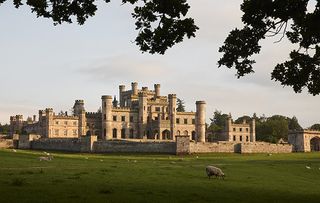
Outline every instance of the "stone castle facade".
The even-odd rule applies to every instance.
[[[196,112],[177,112],[177,98],[175,94],[170,94],[167,96],[160,96],[160,84],[154,84],[154,90],[150,90],[146,87],[142,87],[142,89],[138,89],[138,83],[132,82],[130,90],[126,90],[124,85],[119,85],[119,102],[114,99],[109,95],[105,95],[101,97],[102,107],[100,112],[86,112],[83,100],[76,100],[73,109],[73,115],[61,114],[56,115],[51,107],[44,110],[39,110],[39,118],[37,122],[35,115],[32,120],[28,122],[23,121],[23,117],[20,115],[10,117],[11,135],[22,130],[29,134],[32,133],[41,135],[44,138],[79,138],[86,135],[97,135],[99,139],[103,140],[122,139],[142,139],[165,140],[174,140],[176,135],[184,135],[189,136],[190,140],[195,140],[201,142],[205,142],[205,113],[206,103],[203,101],[196,101]]]

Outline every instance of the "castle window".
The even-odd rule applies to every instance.
[[[67,136],[68,135],[68,131],[66,130],[64,130],[64,135]]]
[[[248,130],[250,129],[246,128],[246,132],[250,131]]]
[[[233,136],[233,141],[236,141],[236,136]]]
[[[169,120],[169,117],[166,117],[166,120]]]
[[[133,122],[133,116],[130,116],[130,122]]]
[[[73,130],[73,135],[77,135],[77,130]]]
[[[155,120],[158,120],[158,117],[155,117]]]
[[[184,124],[188,124],[187,119],[184,119]]]
[[[125,129],[121,129],[121,138],[125,139],[125,135],[126,137],[125,133]]]
[[[113,130],[113,138],[117,138],[117,129],[115,127]]]
[[[68,125],[68,122],[66,121],[63,123],[66,125]]]
[[[134,133],[133,129],[130,129],[130,138],[133,138],[133,133]]]
[[[246,141],[248,142],[249,141],[249,137],[247,135],[246,137]]]
[[[192,124],[195,124],[195,119],[192,119]]]
[[[240,137],[240,141],[242,141],[242,134]]]
[[[234,133],[236,130],[236,128],[233,128]]]
[[[242,132],[242,128],[240,128],[239,131]]]
[[[117,121],[117,116],[113,116],[113,121]]]
[[[125,122],[125,116],[122,116],[121,119],[122,122]]]
[[[76,126],[77,124],[76,120],[75,122],[74,120],[73,125]]]
[[[59,135],[59,130],[57,128],[55,131],[55,135]]]
[[[180,123],[180,119],[178,118],[176,118],[176,123],[179,124]]]
[[[160,107],[156,107],[155,110],[155,111],[160,112]]]
[[[59,125],[59,121],[54,122],[57,124],[55,125]]]
[[[104,120],[106,120],[106,114],[104,114]]]

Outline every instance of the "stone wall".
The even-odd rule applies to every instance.
[[[240,143],[232,142],[217,142],[213,143],[207,142],[208,143],[194,142],[190,142],[190,153],[203,153],[220,152],[229,153],[240,152]]]
[[[31,149],[46,150],[67,151],[72,152],[91,152],[93,143],[97,140],[97,136],[87,136],[85,137],[81,137],[80,139],[74,138],[49,138],[51,139],[46,138],[37,140],[31,142],[31,146],[30,147]]]
[[[127,141],[121,140],[123,141],[98,141],[93,143],[93,152],[100,153],[156,153],[175,154],[176,152],[176,143],[174,142],[166,142],[162,141],[162,142],[157,141],[151,142],[135,142]]]
[[[291,153],[293,149],[291,144],[275,144],[263,142],[256,142],[254,143],[241,143],[241,153]]]
[[[0,148],[13,148],[14,147],[13,142],[13,140],[11,139],[0,139]]]

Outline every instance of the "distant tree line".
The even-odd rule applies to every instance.
[[[2,125],[0,122],[0,134],[8,134],[10,129],[10,126],[7,124]]]
[[[292,118],[286,116],[280,115],[274,115],[270,117],[267,117],[264,115],[258,117],[255,113],[252,117],[248,116],[243,116],[236,119],[233,123],[242,123],[245,119],[247,122],[251,122],[252,118],[255,118],[256,128],[256,141],[264,141],[274,143],[278,142],[281,138],[287,141],[288,137],[289,130],[303,130],[297,119],[294,115]],[[227,120],[229,115],[221,112],[221,111],[216,110],[214,113],[212,118],[210,118],[211,123],[208,125],[207,130],[213,136],[223,132],[225,129]],[[308,129],[313,130],[320,130],[320,124],[314,124]]]

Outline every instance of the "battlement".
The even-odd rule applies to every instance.
[[[101,113],[99,112],[86,112],[86,117],[89,118],[94,118],[101,117]]]
[[[66,119],[77,120],[80,118],[77,116],[71,116],[59,115],[55,115],[53,119]]]
[[[75,100],[75,103],[78,104],[84,104],[84,100]]]

